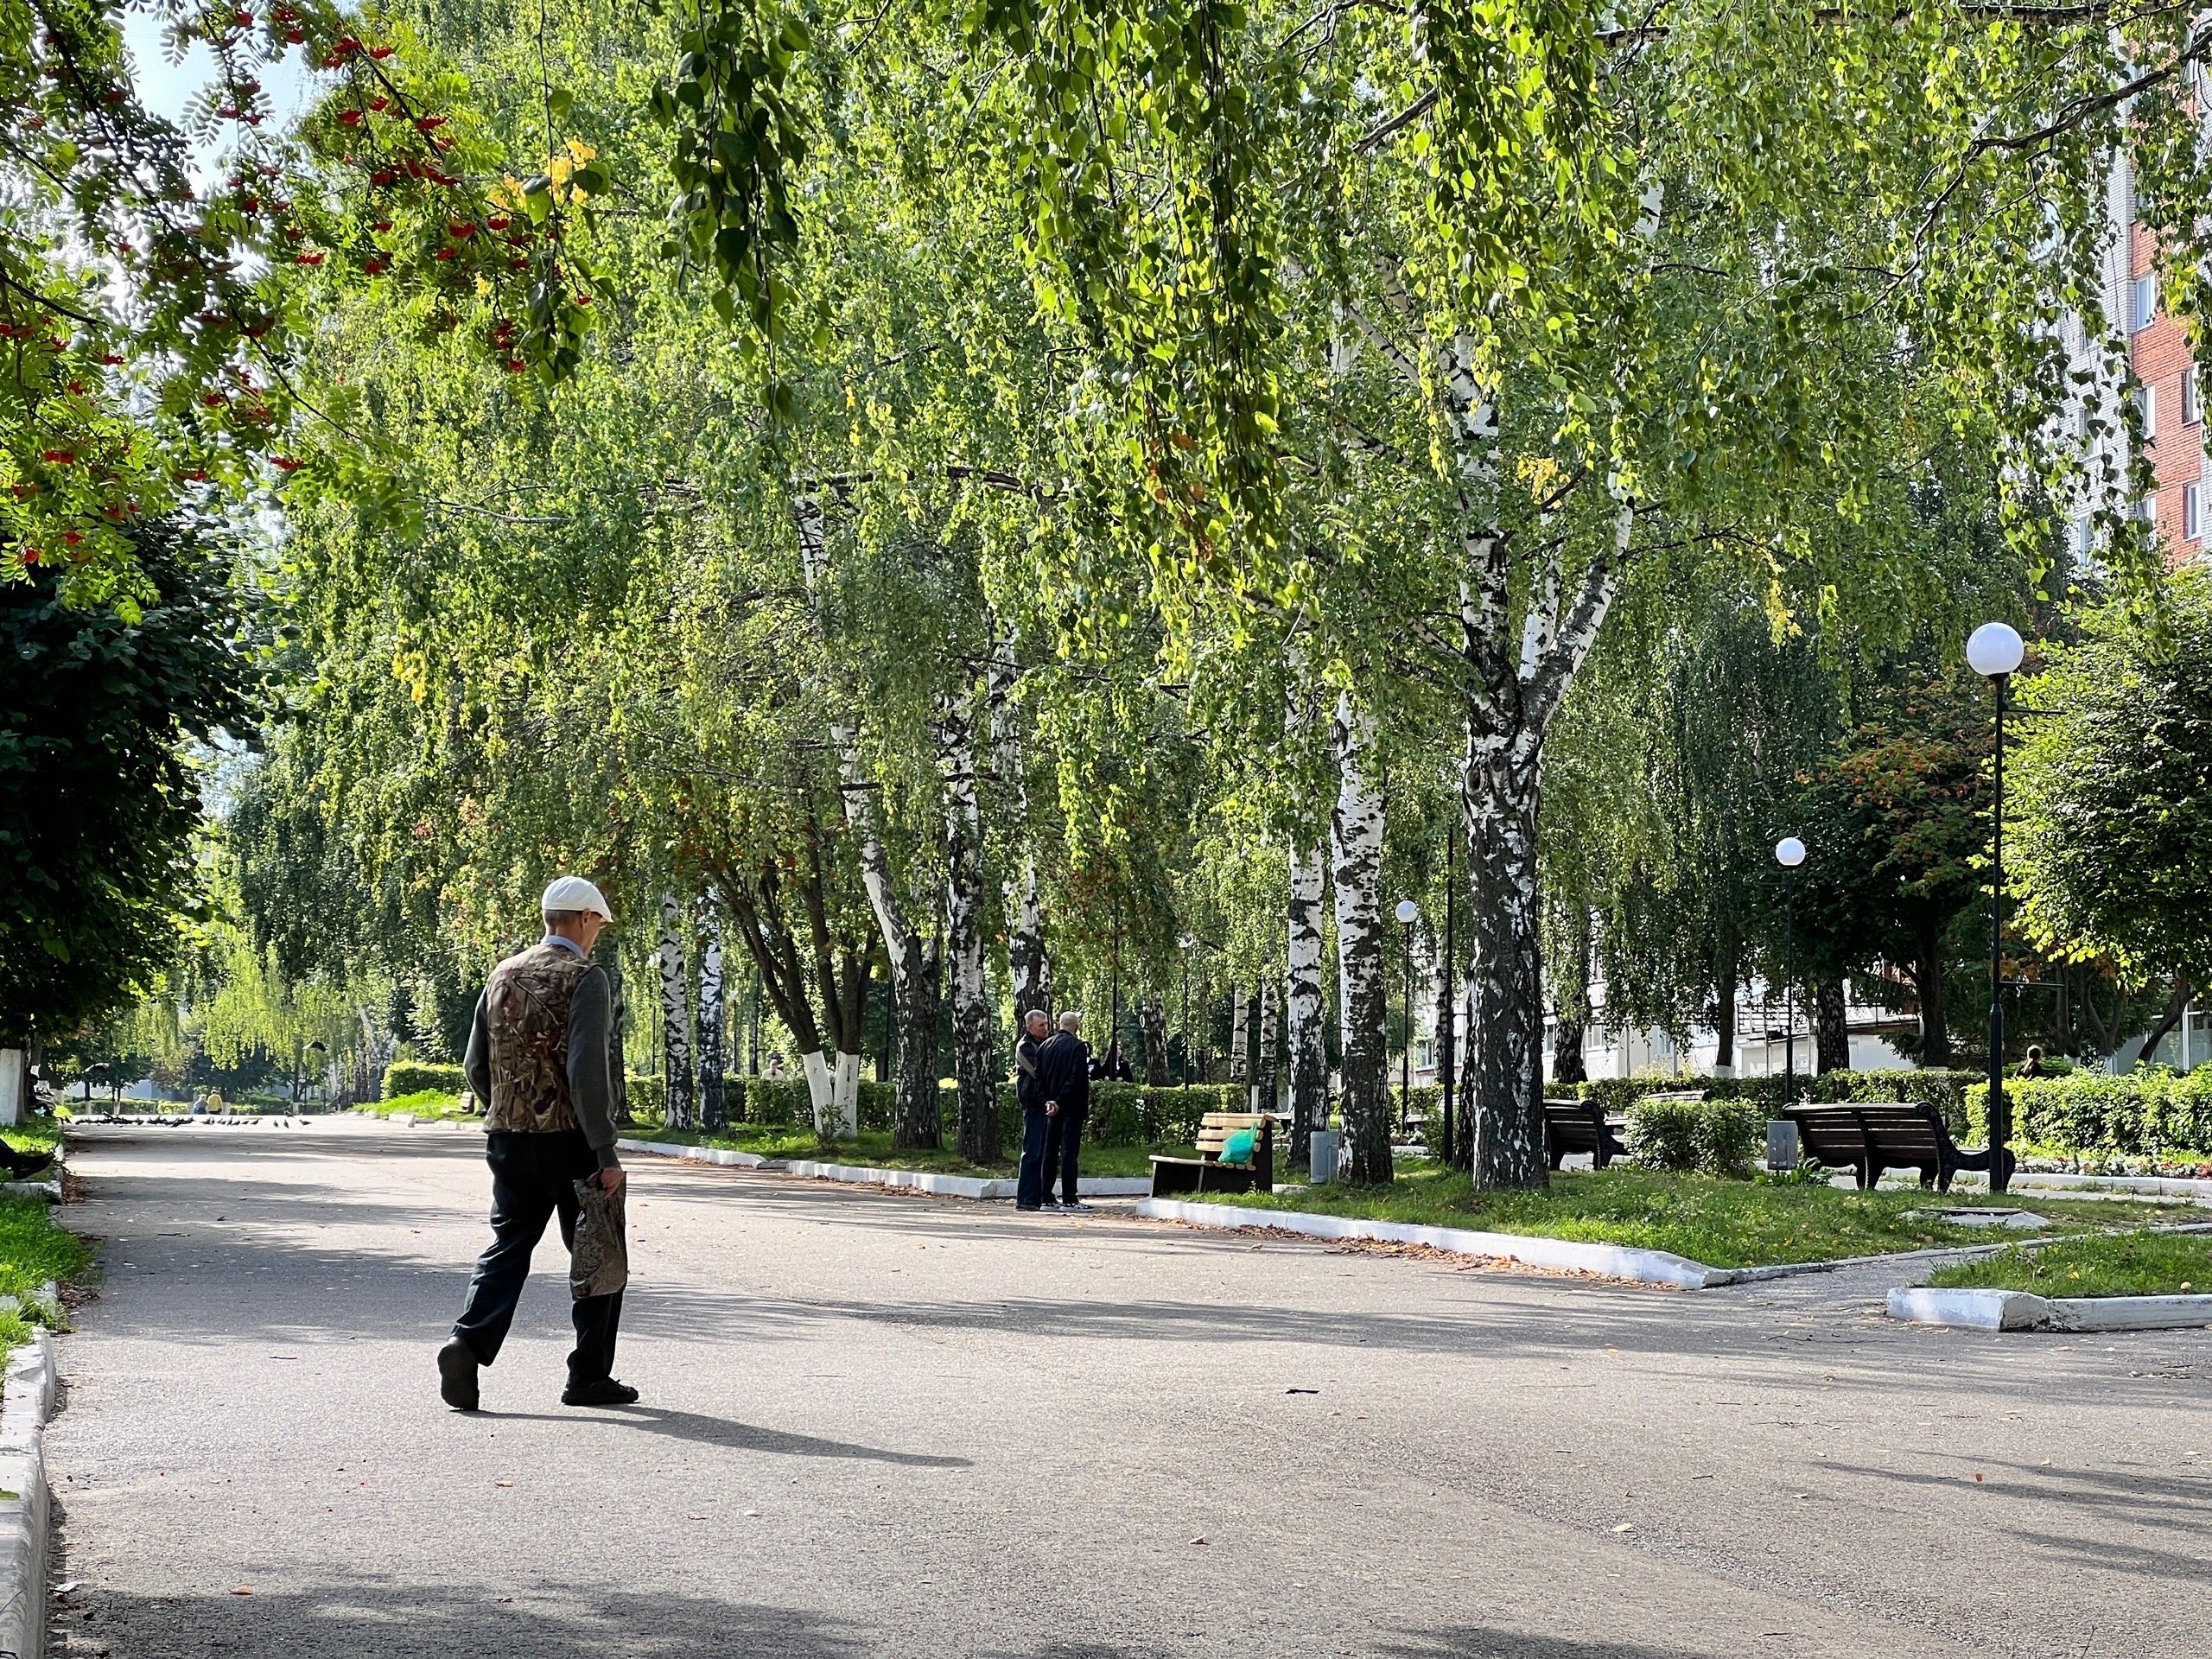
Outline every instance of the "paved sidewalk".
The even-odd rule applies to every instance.
[[[1898,1327],[1878,1317],[1887,1275],[1829,1275],[1701,1294],[1615,1287],[1098,1217],[1071,1218],[640,1160],[632,1173],[633,1287],[618,1371],[645,1395],[631,1411],[573,1412],[556,1404],[568,1324],[556,1241],[474,1419],[442,1409],[431,1363],[486,1230],[481,1149],[470,1132],[322,1122],[308,1130],[93,1130],[73,1161],[91,1196],[67,1220],[107,1239],[105,1288],[60,1349],[68,1402],[48,1433],[68,1580],[54,1640],[68,1659],[283,1656],[969,1656],[1077,1659],[1195,1655],[1452,1659],[1726,1659],[1733,1656],[2200,1656],[2207,1650],[2212,1331],[2069,1339]]]

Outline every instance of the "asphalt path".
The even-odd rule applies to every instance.
[[[60,1519],[53,1642],[66,1659],[230,1656],[966,1656],[1076,1659],[1193,1655],[1466,1659],[1721,1659],[1727,1656],[2201,1656],[2211,1649],[2212,1425],[2203,1409],[2212,1331],[2078,1338],[1982,1335],[1896,1326],[1879,1316],[1879,1273],[1684,1294],[1141,1222],[1125,1213],[1068,1218],[740,1172],[632,1160],[632,1274],[617,1372],[644,1392],[638,1408],[579,1412],[557,1403],[568,1340],[564,1257],[553,1240],[476,1416],[442,1408],[432,1363],[486,1235],[487,1181],[474,1131],[326,1122],[303,1128],[91,1129],[72,1156],[86,1196],[66,1219],[105,1241],[105,1284],[60,1347],[67,1402],[47,1439]]]

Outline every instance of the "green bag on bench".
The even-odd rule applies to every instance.
[[[1248,1166],[1252,1162],[1257,1138],[1255,1129],[1247,1128],[1234,1131],[1225,1140],[1219,1155],[1219,1161],[1224,1165]]]

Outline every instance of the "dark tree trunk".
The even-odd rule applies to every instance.
[[[1144,1083],[1149,1088],[1165,1088],[1171,1084],[1165,1004],[1157,995],[1140,999],[1136,1012],[1145,1049]]]
[[[1940,931],[1931,924],[1923,924],[1918,942],[1918,955],[1911,970],[1919,1003],[1922,1040],[1920,1062],[1923,1066],[1935,1068],[1948,1067],[1951,1058],[1944,995],[1942,953]]]
[[[1733,1075],[1736,1059],[1737,1016],[1736,989],[1740,971],[1740,956],[1733,945],[1724,950],[1717,965],[1716,981],[1719,993],[1715,1008],[1714,1026],[1717,1041],[1714,1071],[1716,1077]]]
[[[2158,1020],[2145,1036],[2139,1052],[2140,1061],[2148,1063],[2156,1047],[2179,1023],[2193,995],[2193,990],[2189,982],[2177,975],[2170,998]]]
[[[1557,1023],[1554,1036],[1553,1080],[1560,1084],[1580,1084],[1588,1082],[1584,1045],[1592,1014],[1590,985],[1594,941],[1591,915],[1587,906],[1578,906],[1577,922],[1570,936],[1575,955],[1572,983],[1560,1001]]]
[[[911,933],[904,939],[905,950],[893,957],[893,1014],[896,1028],[895,1091],[893,1146],[900,1149],[936,1149],[943,1144],[938,1079],[938,1040],[940,1011],[940,951],[935,941],[925,946]]]
[[[1850,1052],[1844,981],[1839,977],[1815,982],[1811,988],[1811,1002],[1816,1051],[1816,1070],[1819,1074],[1850,1070]]]

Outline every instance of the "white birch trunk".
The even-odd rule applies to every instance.
[[[691,1032],[677,901],[672,893],[664,896],[658,959],[661,983],[664,1047],[664,1123],[671,1129],[694,1128]]]
[[[958,1145],[962,1155],[972,1163],[995,1163],[1001,1152],[991,1013],[984,959],[982,827],[976,789],[973,702],[963,700],[949,702],[941,714],[937,736],[944,786],[947,855],[946,918],[958,1100]]]
[[[1374,721],[1341,694],[1332,724],[1332,749],[1340,780],[1332,824],[1332,870],[1338,931],[1343,1086],[1341,1109],[1345,1147],[1344,1178],[1357,1183],[1386,1183],[1394,1178],[1387,1084],[1386,991],[1380,906],[1380,880],[1383,841],[1382,800],[1368,781],[1366,766],[1374,735]]]
[[[1253,1111],[1271,1112],[1277,1108],[1277,1052],[1279,1039],[1277,991],[1274,984],[1270,982],[1261,986],[1260,995],[1258,1050],[1254,1067],[1251,1096]]]
[[[936,1071],[938,965],[934,945],[919,936],[900,899],[877,825],[871,788],[860,751],[857,728],[849,715],[832,720],[830,740],[838,761],[841,801],[848,824],[858,836],[863,885],[884,939],[892,974],[898,1059],[893,1146],[902,1149],[937,1148],[942,1139]],[[821,599],[828,563],[826,525],[818,497],[798,493],[792,503],[805,582],[822,631]]]
[[[1050,963],[1046,944],[1042,895],[1033,837],[1028,830],[1029,806],[1026,761],[1011,695],[1017,671],[1011,639],[1002,634],[988,667],[988,698],[993,747],[999,778],[1013,804],[1016,832],[1015,868],[1007,887],[1007,908],[1013,919],[1008,931],[1008,963],[1016,1030],[1032,1008],[1052,1012]]]
[[[709,1133],[721,1133],[728,1128],[724,1083],[726,1065],[723,1041],[726,995],[722,922],[719,906],[711,893],[704,902],[700,920],[698,1097],[700,1128]]]
[[[1308,1135],[1314,1129],[1325,1127],[1328,1102],[1325,1032],[1324,934],[1321,914],[1325,868],[1319,847],[1292,849],[1289,863],[1285,1001],[1287,1017],[1293,1162],[1304,1161]]]
[[[1231,1048],[1229,1066],[1229,1080],[1235,1084],[1247,1082],[1249,1050],[1249,995],[1245,987],[1239,982],[1231,985],[1232,1014]]]

